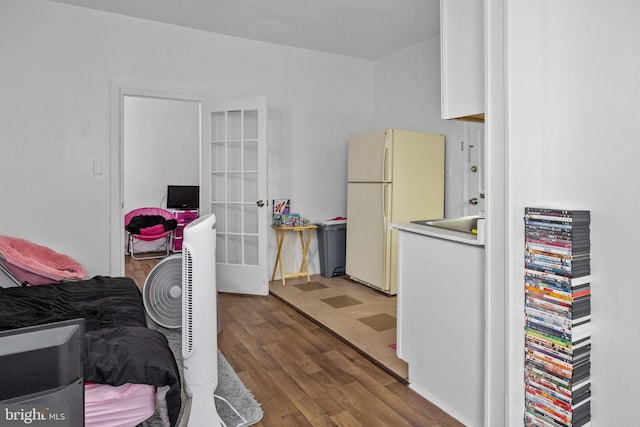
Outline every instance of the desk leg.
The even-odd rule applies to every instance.
[[[285,283],[286,285],[283,269],[281,257],[281,252],[285,234],[285,231],[276,230],[277,248],[277,253],[276,260],[273,271],[271,279],[272,281],[275,280],[275,275],[279,264],[280,268],[281,279],[284,287]]]
[[[302,251],[302,259],[300,267],[300,273],[306,273],[307,282],[310,282],[310,277],[309,273],[308,268],[307,256],[313,231],[313,229],[309,229],[308,232],[306,242],[305,241],[302,230],[300,230],[300,236]]]

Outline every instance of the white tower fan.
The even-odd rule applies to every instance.
[[[184,228],[182,254],[182,345],[184,388],[188,398],[182,418],[181,426],[198,427],[224,425],[216,410],[214,394],[218,384],[217,314],[216,257],[216,222],[215,215],[209,214],[190,223]]]

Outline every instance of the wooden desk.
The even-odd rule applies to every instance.
[[[276,233],[277,245],[277,254],[271,280],[275,280],[275,276],[279,265],[280,274],[283,286],[287,283],[285,283],[286,278],[302,277],[306,276],[308,282],[310,282],[310,278],[308,268],[307,256],[311,239],[314,231],[317,227],[316,225],[296,226],[276,226],[272,226]],[[281,256],[282,245],[287,231],[299,233],[302,251],[302,259],[299,271],[295,273],[290,273],[284,274]],[[305,240],[304,233],[305,229],[307,232],[307,236]]]

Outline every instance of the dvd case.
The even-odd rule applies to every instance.
[[[525,426],[556,427],[579,427],[589,425],[591,418],[591,388],[590,373],[591,337],[590,212],[586,210],[567,210],[526,207],[524,214],[524,230],[525,354],[525,405],[524,422]]]

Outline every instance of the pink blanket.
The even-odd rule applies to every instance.
[[[23,239],[6,236],[0,236],[0,254],[6,259],[5,266],[20,281],[27,281],[32,285],[47,283],[64,279],[85,279],[87,274],[82,265],[70,257],[56,252],[49,248],[28,241]]]
[[[155,400],[156,390],[154,386],[143,384],[131,384],[127,383],[118,387],[102,384],[85,384],[85,427],[112,427],[135,426],[152,416],[155,411]]]

